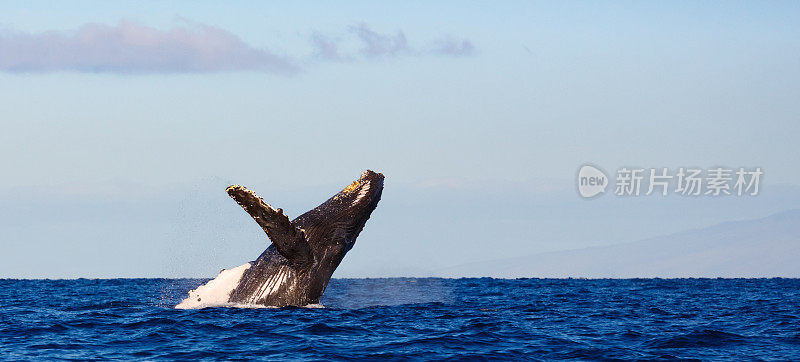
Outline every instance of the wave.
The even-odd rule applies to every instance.
[[[252,309],[271,309],[282,308],[275,306],[268,306],[257,304],[244,303],[222,302],[217,302],[213,303],[202,303],[194,305],[190,307],[177,305],[173,308],[178,309],[194,309],[217,308],[229,308]],[[319,303],[316,303],[303,306],[296,308],[319,309],[325,308],[325,306]]]
[[[203,285],[207,280],[143,280],[41,282],[0,280],[0,360],[83,359],[252,359],[264,360],[441,359],[465,360],[494,359],[664,360],[668,359],[733,360],[800,360],[800,336],[796,327],[800,317],[800,280],[744,280],[672,281],[668,287],[658,280],[527,280],[513,281],[485,279],[443,280],[331,280],[321,304],[283,308],[234,303],[200,303],[188,309],[176,309],[189,286]]]

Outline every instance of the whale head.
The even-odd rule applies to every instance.
[[[367,170],[356,180],[329,199],[314,209],[302,215],[292,222],[302,228],[311,244],[312,248],[319,249],[334,246],[340,246],[344,247],[343,253],[349,251],[354,245],[355,241],[381,198],[384,178],[383,174]]]

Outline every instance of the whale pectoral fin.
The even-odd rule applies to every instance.
[[[311,248],[302,229],[297,228],[280,209],[276,209],[264,202],[262,198],[244,187],[237,185],[227,187],[226,192],[259,224],[266,233],[278,252],[292,263],[296,267],[306,264],[312,260]]]

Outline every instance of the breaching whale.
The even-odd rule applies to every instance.
[[[304,306],[318,303],[334,271],[351,248],[381,198],[384,175],[368,170],[361,174],[360,178],[317,207],[290,221],[281,209],[272,207],[252,191],[238,185],[229,186],[226,191],[264,230],[272,244],[255,260],[229,270],[224,270],[214,279],[192,291],[176,308],[194,308],[230,304],[273,306]]]

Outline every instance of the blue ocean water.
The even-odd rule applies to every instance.
[[[35,359],[133,358],[142,359],[228,359],[313,360],[377,358],[404,359],[662,359],[755,359],[800,360],[800,279],[691,279],[677,280],[643,279],[618,280],[496,279],[391,279],[332,279],[323,299],[324,308],[275,308],[267,309],[211,308],[196,310],[177,310],[172,307],[204,280],[178,279],[43,280],[0,280],[0,355],[6,360]]]

